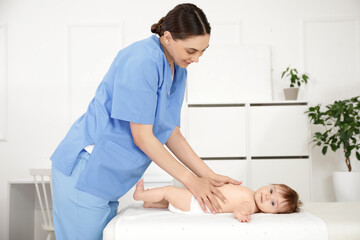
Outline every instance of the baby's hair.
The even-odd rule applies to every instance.
[[[281,213],[293,213],[301,211],[299,207],[302,206],[302,202],[299,200],[299,196],[298,193],[288,186],[284,184],[273,184],[276,185],[283,191],[280,191],[280,195],[285,199],[285,202],[287,206],[287,209],[283,212]]]

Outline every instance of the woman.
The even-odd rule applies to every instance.
[[[90,102],[87,112],[75,122],[52,156],[53,201],[55,233],[57,239],[101,239],[103,228],[116,214],[117,200],[136,184],[152,160],[168,173],[183,183],[196,198],[205,212],[205,204],[213,213],[222,211],[216,197],[223,201],[224,197],[215,187],[226,183],[241,184],[228,177],[215,174],[193,151],[179,130],[181,105],[184,97],[187,73],[186,67],[193,62],[197,62],[209,44],[210,26],[203,11],[192,4],[179,4],[156,24],[152,26],[151,31],[159,35],[135,43],[119,52],[96,92],[94,99]],[[165,148],[164,144],[191,171],[178,162]]]

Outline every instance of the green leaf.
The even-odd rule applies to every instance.
[[[330,145],[333,152],[336,152],[338,148],[335,144],[332,144]]]
[[[284,75],[285,75],[286,71],[284,71],[281,76],[282,79]]]
[[[327,151],[328,146],[324,146],[322,149],[322,154],[325,155]]]
[[[360,159],[360,153],[358,152],[356,152],[356,157],[359,161]]]
[[[319,132],[315,132],[314,135],[316,138],[319,138],[323,135]]]

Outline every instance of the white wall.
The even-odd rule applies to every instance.
[[[7,203],[7,181],[14,179],[28,178],[28,167],[50,167],[49,157],[66,133],[72,121],[80,114],[84,107],[83,99],[90,99],[97,85],[106,71],[118,49],[150,35],[150,26],[180,1],[165,0],[145,1],[52,1],[0,0],[0,194],[0,239],[7,239],[8,229]],[[227,0],[217,1],[201,0],[193,2],[204,10],[213,25],[236,25],[238,29],[230,28],[228,32],[222,28],[222,39],[236,36],[239,43],[245,45],[268,45],[271,51],[272,100],[283,100],[282,89],[288,84],[280,79],[281,72],[288,64],[310,74],[310,84],[300,92],[300,98],[308,100],[311,106],[318,103],[328,103],[336,99],[346,98],[360,94],[360,0],[249,0],[245,1]],[[329,154],[325,157],[321,156],[319,149],[312,150],[314,201],[334,201],[334,195],[331,182],[331,172],[336,169],[345,169],[341,154]],[[86,82],[87,91],[81,91]],[[86,62],[81,62],[86,55]],[[80,99],[77,94],[82,94]]]

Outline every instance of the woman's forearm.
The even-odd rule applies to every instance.
[[[200,159],[194,151],[181,133],[179,128],[177,126],[166,143],[166,145],[175,156],[186,166],[198,176],[201,177],[208,177],[215,173]]]
[[[152,133],[152,129],[151,126],[136,124],[131,123],[131,127],[135,143],[147,156],[161,168],[175,178],[181,182],[186,186],[192,181],[195,176],[172,156],[161,143]]]

